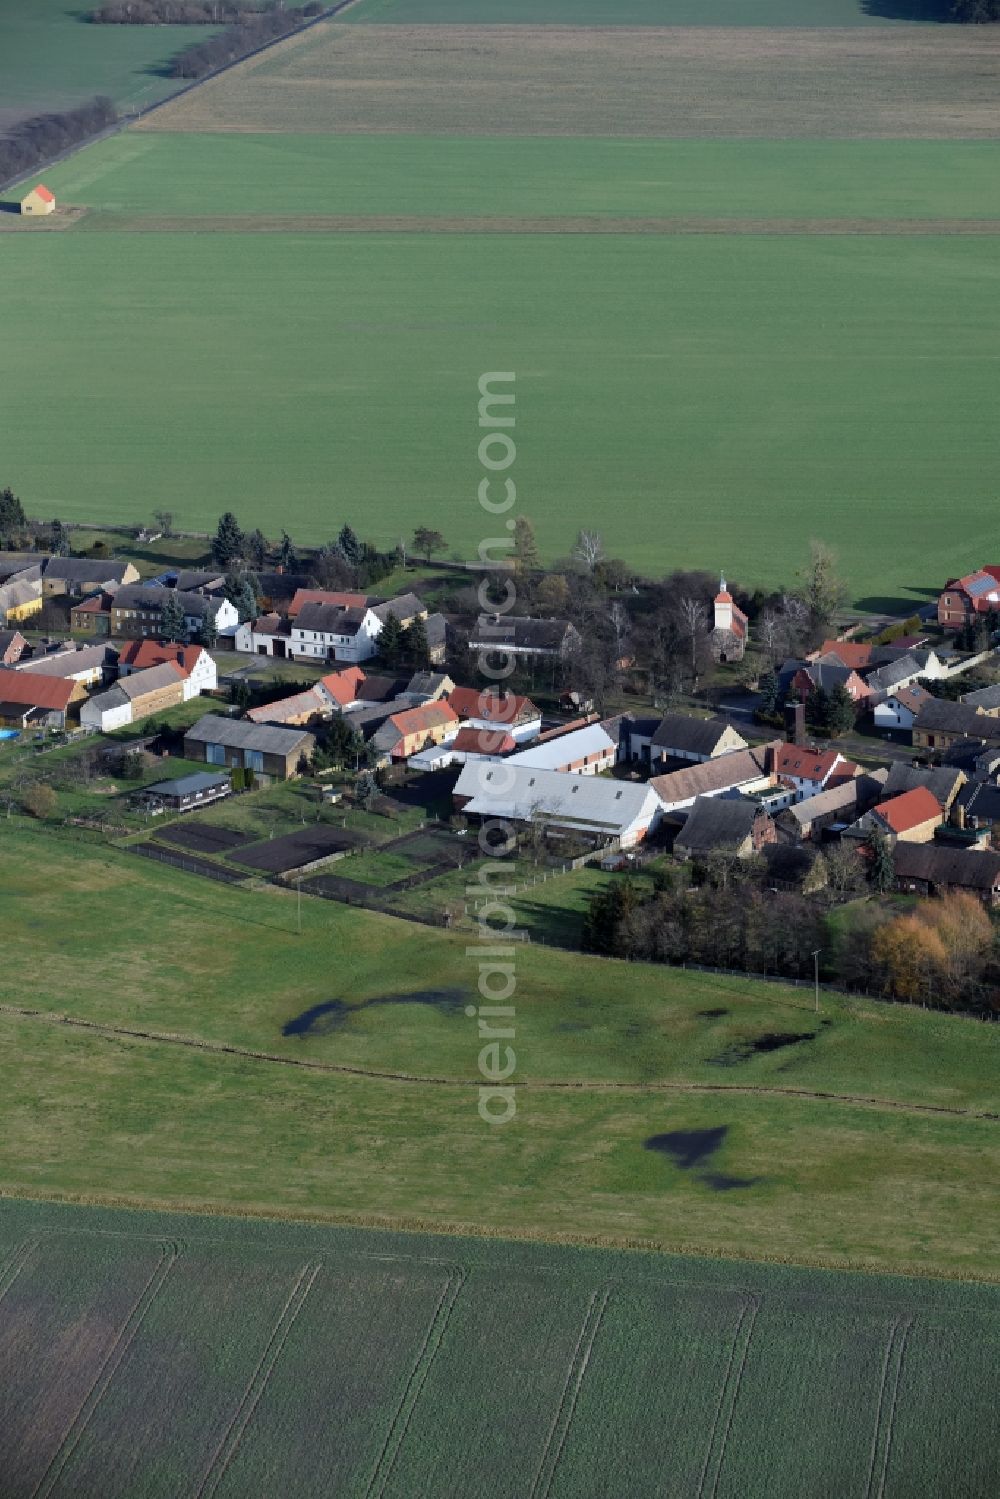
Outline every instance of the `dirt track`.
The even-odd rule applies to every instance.
[[[332,21],[290,39],[157,110],[136,128],[144,130],[591,136],[616,137],[815,139],[893,138],[1000,139],[1000,27],[781,29],[340,25]]]
[[[177,216],[92,214],[80,226],[88,232],[285,234],[296,233],[528,234],[679,235],[814,235],[841,236],[1000,235],[1000,219],[801,219],[677,217],[610,217],[605,215],[551,216],[477,216],[251,215]]]

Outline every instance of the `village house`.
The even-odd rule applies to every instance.
[[[948,749],[961,740],[978,740],[984,744],[1000,742],[1000,720],[984,713],[972,705],[933,698],[922,705],[912,725],[911,736],[914,747],[942,750]]]
[[[884,731],[901,730],[910,731],[922,706],[927,702],[932,700],[932,695],[924,688],[917,685],[899,687],[874,705],[873,716],[875,726]]]
[[[936,830],[944,821],[942,808],[928,787],[916,787],[870,809],[845,832],[848,837],[866,839],[874,830],[878,830],[893,844],[898,840],[914,843],[923,843],[933,840]]]
[[[305,726],[317,720],[330,717],[333,711],[329,701],[319,690],[317,685],[248,710],[245,716],[248,721],[258,724],[278,724],[290,727]]]
[[[16,629],[0,629],[0,666],[11,666],[20,661],[27,647],[27,642],[24,636]]]
[[[41,578],[43,598],[66,596],[71,599],[81,599],[89,595],[139,582],[139,572],[132,563],[121,561],[53,556],[46,560]]]
[[[111,627],[111,604],[114,593],[103,591],[72,605],[70,611],[70,629],[74,632],[86,632],[93,635],[109,636]]]
[[[54,212],[56,204],[54,194],[43,184],[39,184],[31,190],[20,200],[20,213],[25,216],[31,216],[35,217],[46,216]]]
[[[80,726],[104,733],[108,733],[175,706],[184,700],[185,676],[176,662],[168,661],[123,677],[108,690],[92,697],[82,705],[80,712]]]
[[[773,789],[776,784],[774,769],[778,747],[784,747],[783,741],[777,740],[767,744],[722,756],[650,779],[648,784],[655,792],[664,811],[673,812],[687,808],[700,796],[748,795]]]
[[[970,706],[989,716],[1000,717],[1000,684],[995,684],[963,694],[959,700],[964,704]]]
[[[414,706],[424,702],[437,701],[454,691],[456,685],[452,678],[445,673],[429,671],[421,671],[414,674],[408,682],[402,695],[413,702]]]
[[[963,891],[974,895],[990,908],[1000,906],[1000,853],[981,849],[970,850],[938,844],[917,844],[899,841],[892,852],[897,888],[900,892],[928,896]]]
[[[469,649],[485,655],[498,654],[516,658],[537,658],[553,660],[566,660],[579,650],[582,642],[579,632],[569,621],[492,613],[479,615],[469,641]]]
[[[457,734],[459,725],[458,715],[450,703],[437,701],[423,704],[391,715],[375,733],[371,742],[378,756],[378,763],[401,762],[432,745],[439,745]]]
[[[282,781],[298,776],[301,764],[311,759],[315,746],[315,737],[303,729],[254,724],[248,720],[237,720],[207,714],[184,734],[184,757],[189,760],[230,768],[244,768]]]
[[[667,714],[660,721],[649,740],[648,763],[652,766],[664,766],[671,761],[699,763],[748,748],[747,741],[728,724],[681,714]],[[636,742],[640,747],[640,754],[644,760],[640,736],[636,736]]]
[[[511,765],[509,761],[496,765],[475,762],[464,764],[453,792],[455,806],[468,816],[485,820],[496,818],[513,823],[538,826],[561,833],[575,832],[599,848],[612,843],[626,849],[644,840],[660,821],[660,803],[651,785]]]
[[[888,799],[920,786],[928,788],[936,798],[946,816],[966,779],[965,774],[958,768],[917,766],[895,762],[889,768],[884,787],[884,797]]]
[[[179,600],[184,612],[184,629],[188,636],[194,635],[209,622],[219,633],[234,629],[239,623],[238,611],[228,599],[184,592],[155,585],[127,585],[118,589],[111,603],[111,633],[124,638],[148,638],[157,639],[162,637],[162,611],[168,599]]]
[[[377,638],[382,628],[382,621],[370,606],[344,606],[313,602],[303,604],[291,622],[289,651],[293,658],[314,661],[340,661],[356,663],[369,659],[377,653]]]
[[[0,627],[10,627],[26,623],[41,612],[43,605],[41,579],[14,579],[0,586]]]
[[[66,727],[71,705],[83,700],[86,695],[86,687],[72,679],[24,671],[4,670],[0,675],[0,726],[18,728],[28,727],[62,729]]]
[[[61,677],[78,682],[85,688],[91,688],[113,677],[117,669],[117,653],[112,646],[101,644],[86,646],[73,646],[38,656],[33,656],[16,664],[14,670]]]
[[[952,813],[952,822],[961,829],[991,828],[1000,823],[1000,786],[990,782],[971,781],[963,785],[956,798]]]
[[[169,661],[177,665],[183,674],[184,682],[183,701],[203,693],[215,690],[218,685],[217,664],[207,649],[197,645],[185,645],[144,641],[131,641],[124,645],[119,655],[118,666],[119,674],[123,677]]]
[[[878,781],[871,777],[859,777],[842,782],[779,811],[776,818],[777,833],[780,841],[792,844],[818,840],[824,829],[854,823],[862,795],[866,793],[870,801],[874,801],[881,789]]]
[[[832,779],[839,781],[852,778],[858,771],[858,767],[836,750],[821,751],[807,746],[782,745],[775,755],[775,773],[780,780],[794,788],[797,798],[801,799],[815,795],[827,787]]]
[[[764,845],[777,841],[774,821],[755,799],[738,796],[727,798],[706,796],[696,798],[679,833],[675,837],[673,849],[675,855],[684,860],[706,856],[714,851],[725,851],[744,858],[760,852]]]
[[[846,666],[836,658],[802,663],[791,677],[787,690],[806,700],[812,692],[820,690],[830,693],[837,688],[843,688],[855,703],[862,705],[869,696],[869,689],[866,683],[854,668]]]
[[[279,614],[273,612],[238,624],[234,636],[234,649],[238,652],[286,659],[291,653],[291,622]]]
[[[1000,609],[1000,567],[987,567],[975,571],[963,577],[949,580],[938,599],[937,616],[938,622],[943,628],[958,630],[978,616],[985,615]]]
[[[842,665],[860,673],[871,664],[873,646],[869,643],[857,642],[850,640],[827,639],[814,651],[808,654],[806,658],[808,662],[836,660]]]
[[[527,697],[507,692],[497,692],[493,689],[457,687],[446,698],[466,726],[491,730],[506,729],[519,744],[534,739],[541,733],[541,711]]]
[[[713,658],[720,662],[733,662],[742,660],[745,653],[749,631],[748,618],[735,602],[728,590],[724,575],[720,580],[719,590],[713,601],[713,614],[710,632],[710,645]]]
[[[924,681],[942,680],[953,674],[955,668],[950,666],[933,651],[910,651],[888,655],[888,659],[881,659],[882,652],[875,654],[873,667],[865,674],[870,703],[877,704],[891,693]]]
[[[383,625],[389,613],[393,614],[404,628],[408,628],[417,618],[427,621],[428,613],[425,603],[414,592],[407,592],[390,599],[381,601],[368,600],[376,616]]]

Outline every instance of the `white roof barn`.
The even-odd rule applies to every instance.
[[[589,834],[602,839],[618,839],[625,847],[642,840],[658,821],[662,807],[652,786],[518,765],[507,761],[500,764],[473,761],[464,766],[453,792],[456,802],[468,815],[527,823],[540,820],[553,827]]]

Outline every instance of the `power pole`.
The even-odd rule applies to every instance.
[[[301,914],[301,876],[297,876],[297,930],[300,937],[302,933]]]
[[[819,997],[819,958],[822,950],[820,948],[812,953],[814,960],[815,1005],[815,1012],[818,1014],[820,1010]]]

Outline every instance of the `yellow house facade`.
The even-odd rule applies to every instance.
[[[43,184],[39,184],[28,193],[20,202],[20,211],[22,215],[37,216],[51,214],[55,208],[55,197]]]
[[[26,583],[14,582],[0,588],[0,625],[6,627],[23,623],[41,612],[43,605],[40,583]]]

